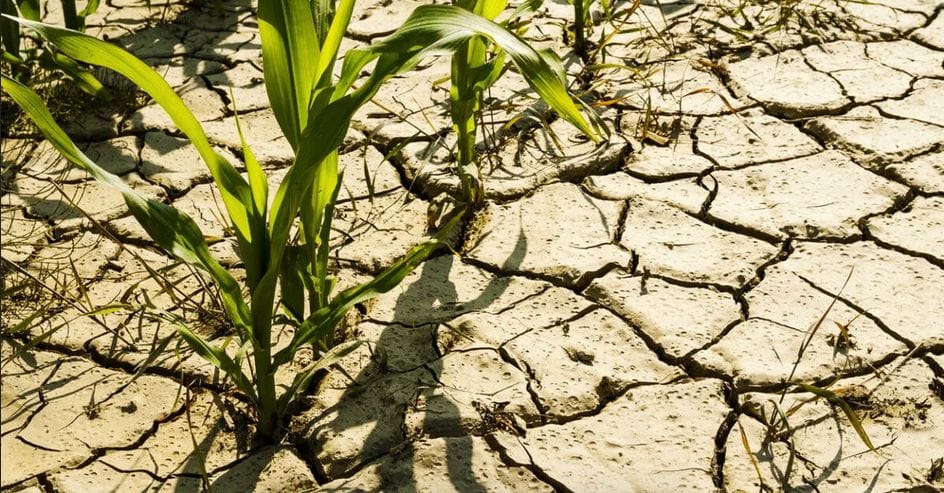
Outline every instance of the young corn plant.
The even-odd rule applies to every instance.
[[[476,146],[477,124],[481,115],[483,93],[499,79],[506,69],[505,49],[509,50],[514,61],[514,50],[522,48],[513,43],[507,47],[503,40],[479,35],[470,37],[456,46],[451,63],[450,114],[457,137],[457,171],[463,196],[474,210],[484,206],[485,192],[477,163]],[[521,74],[546,102],[550,104],[562,117],[576,126],[596,142],[598,138],[581,114],[565,89],[566,82],[563,68],[557,56],[548,50],[539,53],[544,63],[533,67],[516,63]],[[494,20],[507,7],[507,0],[454,0],[454,5],[490,21]],[[551,74],[544,71],[545,67],[554,69]],[[510,17],[515,19],[520,10]],[[509,32],[509,41],[515,36]],[[533,7],[528,2],[523,7]]]
[[[574,49],[585,63],[589,55],[586,40],[586,24],[588,20],[588,13],[590,4],[593,0],[571,0],[574,8]]]
[[[166,81],[139,59],[120,48],[81,33],[24,19],[10,18],[33,30],[63,53],[82,62],[114,70],[148,93],[168,114],[196,148],[212,175],[235,233],[246,274],[244,287],[212,256],[201,231],[191,218],[169,205],[142,196],[86,156],[61,129],[35,92],[10,77],[2,76],[2,88],[36,124],[48,141],[69,161],[89,172],[94,178],[120,191],[132,214],[160,247],[179,259],[205,272],[218,288],[224,312],[235,332],[222,346],[203,339],[176,317],[163,314],[176,324],[179,335],[201,356],[222,370],[251,405],[255,413],[257,438],[267,442],[278,440],[289,406],[316,374],[356,347],[358,341],[336,342],[335,329],[350,307],[393,288],[417,265],[442,244],[461,214],[428,242],[418,246],[373,279],[332,296],[335,281],[329,271],[329,233],[339,186],[338,150],[356,110],[370,100],[384,81],[434,53],[456,53],[475,40],[488,40],[503,50],[537,93],[572,122],[588,129],[565,89],[562,75],[524,41],[494,22],[454,5],[430,5],[417,8],[395,34],[368,48],[346,52],[339,78],[333,76],[341,40],[353,12],[354,0],[263,0],[258,7],[265,84],[273,112],[296,157],[270,202],[268,195],[268,179],[249,146],[243,141],[246,178],[210,145],[203,128]],[[313,345],[320,358],[299,373],[288,386],[276,388],[275,371],[292,360],[299,349]],[[274,320],[286,320],[293,330],[290,343],[276,351],[272,345]],[[359,81],[362,70],[373,61],[371,75]],[[276,317],[277,299],[285,316]],[[235,352],[226,350],[235,337]]]
[[[574,25],[573,38],[574,50],[584,63],[588,63],[591,58],[587,41],[588,22],[591,20],[590,15],[590,8],[596,0],[570,0],[574,8]],[[610,12],[610,0],[600,0],[601,7],[608,13]]]

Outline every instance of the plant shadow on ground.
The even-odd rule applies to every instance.
[[[424,264],[420,274],[396,299],[392,322],[384,327],[374,344],[372,357],[329,411],[336,410],[338,417],[322,424],[316,423],[323,414],[300,430],[300,436],[309,437],[307,443],[297,443],[311,461],[318,463],[318,455],[324,451],[324,443],[315,443],[314,437],[321,434],[337,436],[373,423],[373,429],[363,441],[355,465],[341,474],[347,477],[373,462],[378,462],[385,484],[398,486],[395,491],[414,493],[423,489],[418,483],[415,461],[417,438],[448,438],[445,448],[446,475],[458,491],[484,492],[487,488],[478,482],[473,462],[473,436],[484,434],[487,430],[468,430],[468,416],[463,416],[453,398],[463,389],[448,389],[437,380],[443,369],[443,353],[437,346],[436,333],[453,319],[488,308],[506,291],[512,278],[493,276],[474,299],[462,300],[454,282],[455,263],[463,261],[457,254],[448,253]],[[419,366],[428,374],[412,381],[412,388],[373,385],[392,372],[381,355],[389,353],[428,352],[428,348],[404,347],[404,339],[397,331],[409,330],[416,318],[424,318],[423,325],[433,325],[430,341],[438,358]],[[394,433],[401,434],[396,444],[390,441],[390,427],[400,427],[400,422],[382,423],[369,407],[359,408],[366,392],[393,393],[412,396],[407,403],[398,403],[397,416],[405,420],[411,405],[436,400],[435,413],[426,413],[418,431],[421,436],[412,438],[400,429]],[[503,271],[515,271],[521,264],[527,251],[527,239],[522,231],[516,242],[514,250],[503,265]],[[388,395],[373,395],[375,399],[386,402],[397,399]],[[489,396],[472,396],[485,400]],[[436,393],[441,389],[446,395]]]

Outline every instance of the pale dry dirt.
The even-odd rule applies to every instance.
[[[285,439],[277,446],[253,447],[245,407],[210,366],[177,342],[174,329],[124,312],[82,316],[91,307],[117,302],[152,305],[179,312],[203,335],[221,342],[230,333],[199,277],[155,249],[114,192],[93,183],[28,134],[4,129],[2,186],[3,282],[3,306],[1,488],[9,492],[199,491],[208,483],[216,491],[604,491],[940,491],[944,486],[944,10],[940,0],[752,2],[741,11],[731,0],[647,1],[617,23],[607,23],[595,5],[593,40],[608,39],[596,54],[602,68],[586,73],[565,40],[571,6],[547,0],[525,35],[534,45],[555,50],[612,133],[597,147],[545,113],[523,79],[511,71],[487,94],[482,169],[490,202],[454,247],[425,262],[400,287],[357,310],[348,329],[369,342],[325,376],[292,414]],[[447,107],[449,61],[440,58],[394,80],[355,119],[340,159],[347,172],[337,212],[336,263],[342,288],[363,280],[427,237],[428,210],[456,188]],[[201,120],[218,150],[238,164],[241,153],[233,112],[235,104],[248,140],[276,186],[293,158],[266,103],[256,10],[247,0],[187,5],[131,0],[104,2],[87,30],[130,49],[162,74]],[[63,121],[88,155],[141,191],[192,215],[207,235],[223,238],[211,248],[235,274],[242,268],[208,172],[162,111],[125,87],[120,106],[81,103]],[[366,44],[393,31],[420,1],[360,1],[344,48]],[[850,405],[877,451],[872,452],[839,406],[787,383],[826,386]],[[820,326],[797,362],[808,328]],[[49,1],[49,19],[57,23],[59,2]]]

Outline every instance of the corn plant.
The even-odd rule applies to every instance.
[[[586,62],[588,55],[586,40],[586,24],[588,20],[588,11],[592,0],[571,0],[574,8],[574,48],[577,54]]]
[[[477,164],[476,147],[477,121],[480,115],[483,93],[498,80],[506,69],[504,47],[501,41],[483,36],[473,36],[457,45],[451,63],[450,113],[457,136],[457,169],[463,196],[474,209],[484,205],[484,189]],[[550,50],[539,53],[545,65],[554,69],[554,74],[539,73],[532,69],[519,67],[522,76],[536,89],[540,96],[566,119],[596,141],[597,137],[580,113],[564,88],[566,83],[563,68],[556,56]],[[508,0],[454,0],[454,5],[476,14],[484,19],[493,20],[505,9]],[[536,81],[541,77],[549,77],[555,74],[559,84],[550,84],[554,80]],[[526,3],[511,18],[534,6],[532,2]],[[540,83],[547,84],[542,92]]]
[[[355,111],[370,100],[384,81],[433,53],[453,53],[469,45],[470,40],[488,40],[502,48],[535,91],[571,121],[588,128],[565,90],[562,76],[549,65],[547,59],[500,25],[454,5],[419,6],[396,33],[369,48],[347,52],[338,80],[333,77],[340,44],[353,10],[354,0],[262,0],[258,8],[265,85],[274,114],[296,157],[270,202],[268,195],[268,178],[243,139],[246,178],[211,146],[201,125],[167,83],[145,63],[117,46],[74,31],[11,16],[73,59],[119,72],[150,95],[194,145],[212,175],[235,233],[247,277],[243,287],[211,254],[203,235],[192,219],[167,204],[143,197],[83,154],[64,132],[32,89],[9,77],[2,76],[2,87],[36,124],[45,137],[69,161],[89,172],[94,178],[120,191],[132,214],[160,247],[179,259],[205,272],[218,288],[223,309],[235,332],[223,345],[215,345],[197,335],[177,317],[167,316],[194,351],[224,372],[255,410],[258,439],[271,442],[280,436],[282,422],[293,399],[305,390],[315,374],[355,348],[357,340],[338,344],[333,333],[351,306],[391,289],[440,245],[459,216],[434,238],[418,246],[373,279],[332,296],[335,281],[329,273],[329,233],[340,181],[337,154]],[[291,384],[278,392],[275,371],[292,360],[298,349],[312,345],[320,358],[295,376]],[[272,346],[272,328],[278,318],[293,327],[291,342],[275,352]],[[357,81],[363,69],[371,62],[376,62],[367,80]],[[276,318],[278,292],[284,316]],[[235,336],[235,351],[226,351]],[[296,224],[299,234],[290,234]]]
[[[110,97],[109,93],[98,79],[93,74],[81,67],[72,59],[56,51],[43,46],[24,47],[20,30],[16,23],[6,18],[0,18],[0,34],[2,34],[2,59],[10,65],[13,74],[23,82],[29,77],[31,65],[38,65],[48,70],[58,70],[64,73],[77,84],[80,89],[94,96]],[[76,0],[61,0],[65,27],[77,31],[84,31],[86,18],[96,12],[100,4],[100,0],[90,0],[81,11],[77,10]],[[16,15],[18,10],[21,16],[32,21],[39,21],[41,16],[39,0],[0,0],[0,13],[8,15]]]
[[[584,63],[588,63],[591,57],[588,49],[587,38],[587,25],[590,20],[590,7],[597,0],[568,0],[572,3],[574,10],[574,27],[573,38],[574,50]],[[610,11],[610,4],[609,0],[600,0],[601,6],[608,15]]]

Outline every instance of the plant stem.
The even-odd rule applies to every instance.
[[[472,73],[473,69],[484,64],[484,48],[479,46],[483,42],[473,38],[464,42],[452,59],[451,115],[457,135],[458,158],[458,170],[462,191],[472,210],[479,209],[484,204],[485,194],[479,175],[475,145],[477,129],[475,117],[479,107],[480,93],[476,90],[474,77]]]
[[[586,17],[584,0],[574,0],[574,6],[575,19],[574,30],[574,47],[576,52],[586,64],[588,61],[588,56],[585,33],[585,15]]]
[[[265,443],[273,443],[277,438],[280,421],[277,411],[276,387],[274,377],[275,369],[273,365],[271,350],[271,332],[277,276],[273,273],[267,273],[256,287],[251,300],[252,328],[251,341],[255,373],[254,380],[258,401],[257,414],[258,412],[257,436],[259,440]]]

